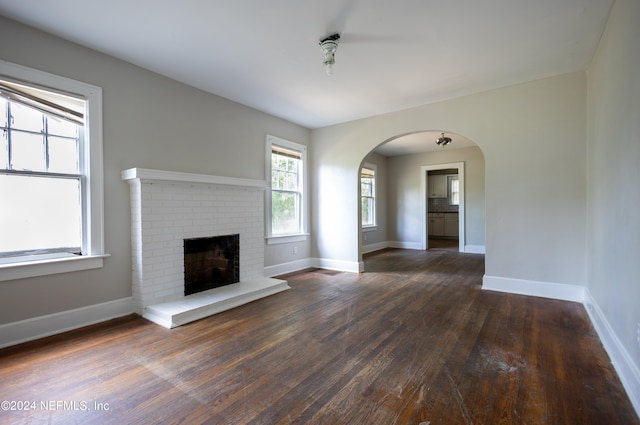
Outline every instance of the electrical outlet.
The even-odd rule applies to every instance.
[[[637,342],[640,347],[640,322],[638,323],[637,324]]]
[[[293,254],[297,254],[298,252],[298,247],[296,246],[294,246],[292,252],[293,250]]]

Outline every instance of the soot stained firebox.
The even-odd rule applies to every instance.
[[[184,292],[185,296],[222,286],[239,282],[239,234],[230,235],[184,239],[184,275],[185,279]]]

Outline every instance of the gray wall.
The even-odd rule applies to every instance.
[[[422,200],[425,196],[421,191],[421,177],[420,170],[422,166],[459,162],[465,162],[465,215],[466,245],[485,247],[485,171],[484,158],[481,150],[476,147],[460,149],[451,149],[445,148],[436,152],[432,152],[413,155],[406,155],[389,158],[389,237],[391,241],[421,244],[422,222]]]
[[[640,342],[636,340],[640,331],[640,165],[640,50],[637,45],[640,38],[640,2],[633,0],[616,0],[588,76],[588,289],[620,342],[636,367],[636,384],[635,388],[636,408],[640,410]]]
[[[104,169],[106,217],[105,222],[106,248],[110,255],[103,269],[0,282],[0,324],[6,323],[124,298],[131,296],[131,252],[129,194],[128,184],[120,179],[121,170],[137,167],[265,180],[265,136],[269,134],[307,145],[311,139],[309,130],[255,110],[176,82],[127,63],[68,42],[0,17],[0,56],[3,60],[99,86],[103,88]],[[291,249],[268,247],[264,259],[276,265],[294,260]],[[310,241],[299,244],[298,256],[309,257]]]

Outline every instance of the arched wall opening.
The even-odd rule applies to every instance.
[[[485,253],[485,164],[483,152],[476,143],[460,134],[438,129],[410,132],[391,137],[379,143],[362,158],[358,170],[358,176],[363,166],[376,168],[376,215],[377,221],[373,227],[363,226],[362,216],[363,202],[367,201],[362,195],[362,185],[358,181],[358,260],[363,270],[362,255],[371,252],[389,247],[424,250],[428,249],[429,233],[428,216],[430,207],[441,211],[442,203],[449,201],[436,196],[431,200],[427,192],[429,171],[443,169],[454,170],[460,180],[460,204],[454,208],[444,207],[457,214],[447,214],[447,218],[458,216],[457,224],[458,252]],[[442,131],[454,141],[446,147],[438,146],[435,141]]]
[[[519,288],[523,286],[539,288],[580,288],[586,281],[586,214],[587,194],[585,176],[586,156],[586,115],[584,105],[586,90],[585,73],[571,73],[425,105],[414,108],[312,130],[311,188],[312,228],[312,255],[321,267],[358,272],[361,268],[358,192],[358,171],[363,159],[383,142],[419,129],[445,129],[467,136],[478,145],[485,160],[485,248],[485,274],[482,284],[494,288]],[[387,220],[405,220],[403,234],[389,234],[389,241],[412,236],[408,229],[419,235],[420,221],[411,215],[400,215]],[[466,183],[473,181],[469,167],[465,167]],[[398,202],[413,199],[409,190]],[[419,178],[414,177],[414,191],[419,192]],[[467,244],[471,241],[467,224]],[[469,207],[469,190],[467,190],[467,211]]]

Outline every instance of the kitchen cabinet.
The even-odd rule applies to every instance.
[[[455,238],[459,237],[459,228],[458,213],[448,213],[437,212],[433,213],[428,213],[428,236],[439,237]]]
[[[429,175],[427,179],[428,183],[428,198],[447,198],[447,179],[446,175]]]
[[[445,236],[445,213],[428,213],[428,232],[429,236]]]
[[[448,237],[459,237],[459,228],[458,213],[444,213],[444,235]]]

